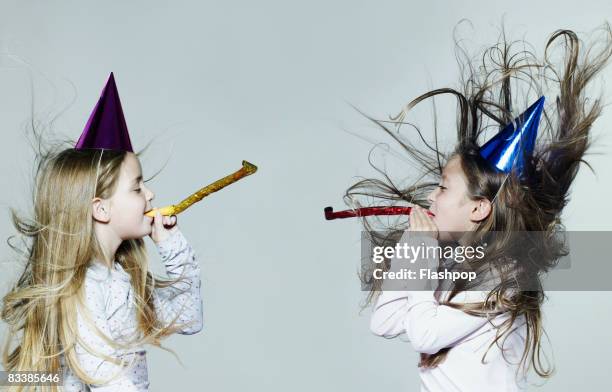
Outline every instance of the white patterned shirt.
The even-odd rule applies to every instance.
[[[83,392],[148,391],[149,385],[146,360],[146,352],[142,346],[129,345],[140,337],[135,304],[135,298],[130,276],[116,261],[111,269],[98,262],[93,262],[87,271],[84,286],[84,298],[87,311],[79,309],[77,313],[78,336],[96,353],[91,353],[81,344],[77,344],[75,350],[81,367],[87,374],[96,379],[112,379],[103,385],[86,385],[68,368],[64,365],[64,392]],[[200,269],[193,250],[180,231],[175,231],[168,239],[156,244],[169,279],[183,278],[169,287],[157,288],[153,292],[155,309],[158,319],[166,326],[173,321],[180,327],[179,334],[195,334],[203,328],[203,310],[200,289]],[[126,344],[130,347],[122,348],[114,347],[95,332],[96,328],[115,343]],[[123,360],[126,364],[122,366],[104,358],[100,355]],[[90,318],[95,328],[86,321]]]
[[[518,364],[525,348],[526,328],[524,316],[517,317],[512,326],[512,332],[500,340],[503,344],[493,344],[501,324],[510,317],[508,313],[504,313],[489,320],[485,317],[473,316],[453,307],[440,304],[431,290],[415,290],[413,284],[410,289],[385,290],[386,280],[372,312],[370,328],[374,334],[388,338],[407,338],[416,352],[427,354],[434,354],[445,348],[450,348],[446,357],[440,364],[432,368],[419,367],[418,371],[421,381],[420,392],[485,392],[496,391],[513,392],[521,390],[525,387],[525,379],[519,370]],[[406,231],[398,243],[415,247],[420,243],[426,246],[438,246],[438,241],[432,238],[420,236],[415,238],[414,232]],[[484,301],[488,291],[462,291],[450,302],[459,303],[478,303]],[[391,271],[397,271],[413,262],[391,258]],[[431,268],[438,265],[438,258],[434,260],[426,260]],[[449,292],[442,291],[441,299],[446,299]],[[487,354],[483,362],[483,356]]]

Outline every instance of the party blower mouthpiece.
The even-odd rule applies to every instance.
[[[325,219],[328,220],[356,217],[374,216],[383,215],[408,215],[412,212],[412,207],[389,206],[387,207],[367,207],[351,210],[347,210],[334,212],[332,207],[327,207],[324,209]],[[429,211],[425,212],[430,216],[436,216]]]
[[[205,197],[239,180],[256,172],[258,167],[246,161],[242,161],[242,168],[233,173],[214,182],[200,189],[179,203],[159,208],[155,208],[145,213],[145,216],[154,217],[157,210],[160,211],[161,215],[167,216],[179,214],[180,213],[201,200]]]

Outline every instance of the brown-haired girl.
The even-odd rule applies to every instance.
[[[532,368],[540,377],[550,377],[553,368],[544,360],[541,344],[544,335],[541,308],[544,298],[540,277],[553,266],[565,252],[564,243],[556,234],[562,232],[561,213],[569,198],[569,190],[590,144],[592,126],[602,111],[601,99],[588,94],[586,88],[612,55],[612,32],[607,24],[603,29],[604,40],[587,47],[571,30],[558,30],[549,37],[541,59],[526,49],[532,47],[522,41],[508,42],[505,36],[474,61],[460,62],[462,72],[461,89],[445,88],[431,91],[416,98],[397,116],[388,121],[372,120],[400,145],[421,171],[419,179],[404,187],[399,185],[381,169],[384,179],[365,179],[348,188],[346,199],[351,206],[364,204],[362,198],[415,205],[408,224],[383,228],[392,230],[392,235],[377,232],[376,221],[363,220],[374,242],[381,245],[401,243],[434,246],[448,243],[454,246],[479,245],[489,234],[496,233],[495,241],[487,244],[484,258],[461,262],[434,259],[438,271],[476,272],[476,279],[445,280],[428,291],[391,286],[388,281],[374,280],[367,270],[363,278],[372,287],[367,301],[374,303],[370,329],[377,335],[387,337],[406,336],[420,356],[419,370],[422,391],[513,391],[518,389],[528,369]],[[457,99],[457,146],[451,154],[440,152],[437,139],[431,143],[415,128],[426,147],[420,149],[387,124],[392,123],[399,129],[410,110],[419,103],[441,96],[451,96]],[[398,271],[406,262],[393,256],[385,265],[385,270]],[[485,137],[485,132],[492,128],[500,132],[494,137]],[[533,242],[524,241],[526,231]],[[539,130],[536,142],[533,125]],[[494,144],[482,144],[488,140],[495,140]]]

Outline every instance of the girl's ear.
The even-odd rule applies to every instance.
[[[473,221],[479,222],[487,218],[491,212],[492,208],[491,202],[488,199],[484,198],[474,202],[470,216],[470,219]]]
[[[92,200],[92,215],[95,221],[102,223],[108,223],[110,220],[110,207],[108,201],[97,197]]]

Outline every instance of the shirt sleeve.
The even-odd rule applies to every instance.
[[[85,279],[84,288],[84,309],[81,305],[77,309],[77,326],[79,335],[75,349],[77,359],[82,370],[90,377],[105,383],[97,385],[88,384],[91,391],[100,392],[131,391],[143,391],[143,389],[137,386],[130,378],[129,368],[106,358],[108,357],[119,360],[128,358],[118,350],[105,339],[112,340],[105,309],[105,299],[101,283],[92,279]]]
[[[458,309],[439,304],[435,298],[432,290],[385,290],[388,285],[383,281],[382,290],[373,309],[370,325],[371,330],[375,335],[391,338],[402,335],[406,336],[415,350],[420,353],[433,354],[446,347],[452,346],[462,339],[481,328],[488,322],[487,318],[470,315]],[[407,232],[402,236],[401,243],[405,242],[410,246],[418,246],[413,232]],[[418,236],[418,243],[427,246],[436,246],[438,241],[430,237]],[[391,258],[391,271],[398,271],[406,261]],[[413,269],[416,264],[411,264]],[[410,286],[414,288],[414,282]]]
[[[200,267],[196,259],[195,253],[181,232],[177,230],[167,239],[157,244],[158,250],[165,267],[168,278],[173,280],[181,279],[169,286],[156,288],[154,292],[154,302],[157,315],[164,325],[169,325],[174,322],[179,329],[178,334],[194,334],[201,331],[203,327],[203,308],[201,294],[201,288]]]

